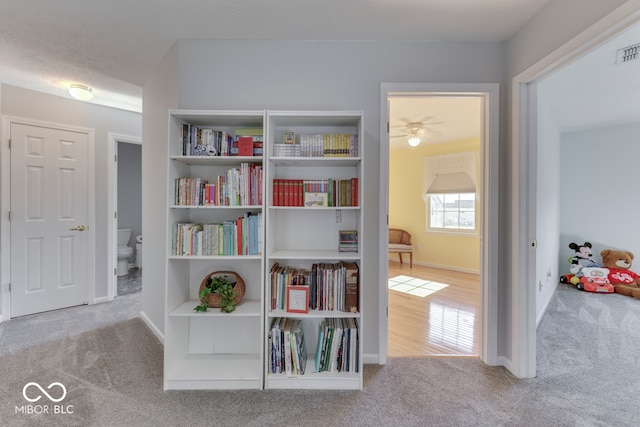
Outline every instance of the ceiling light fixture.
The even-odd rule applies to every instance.
[[[84,101],[89,101],[93,98],[92,89],[87,86],[76,84],[71,84],[69,90],[69,94],[73,97],[79,100]]]
[[[421,141],[421,139],[417,136],[413,136],[408,139],[408,142],[411,147],[415,147],[419,145]]]

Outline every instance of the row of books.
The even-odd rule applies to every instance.
[[[339,230],[339,252],[358,252],[358,234],[357,230]]]
[[[314,263],[310,269],[282,266],[278,263],[274,264],[270,271],[270,306],[272,310],[284,310],[287,305],[287,287],[305,286],[309,288],[308,307],[313,310],[328,311],[358,312],[359,284],[359,266],[354,262],[340,261],[335,263]]]
[[[327,134],[315,133],[313,134],[301,134],[299,143],[287,144],[288,143],[277,144],[273,144],[273,157],[358,157],[358,134]]]
[[[329,318],[323,320],[318,327],[318,338],[314,360],[316,372],[334,371],[343,372],[359,372],[359,334],[357,320],[353,318]]]
[[[335,179],[315,180],[293,179],[283,179],[279,178],[273,179],[273,206],[304,206],[308,207],[321,206],[337,207],[348,206],[359,206],[359,179],[355,177],[348,179]]]
[[[315,372],[359,372],[359,331],[357,320],[353,318],[325,318],[318,325],[318,338],[313,360]],[[268,336],[268,344],[270,361],[269,374],[284,374],[288,376],[295,376],[304,375],[307,371],[307,353],[302,325],[302,319],[277,317],[272,320]]]
[[[225,131],[215,129],[208,127],[202,127],[191,124],[183,124],[179,129],[180,133],[179,136],[181,143],[183,156],[262,156],[263,152],[263,133],[262,128],[248,128],[236,129],[234,135]]]
[[[301,319],[284,318],[280,317],[273,319],[268,336],[268,343],[270,351],[270,373],[275,374],[279,374],[284,373],[290,376],[304,375],[306,370],[307,358]]]
[[[247,212],[241,217],[218,224],[182,223],[175,224],[172,229],[172,255],[187,256],[262,255],[262,213],[255,213]]]
[[[215,182],[211,183],[202,178],[176,178],[174,185],[174,204],[181,206],[254,206],[262,204],[263,170],[261,165],[241,163],[239,168],[232,168],[216,178]]]

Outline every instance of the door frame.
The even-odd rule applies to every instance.
[[[473,95],[483,98],[483,143],[481,151],[482,159],[482,181],[483,206],[481,227],[480,306],[479,316],[481,325],[479,358],[488,365],[497,365],[498,301],[498,219],[499,207],[498,203],[499,129],[499,83],[382,83],[380,101],[380,176],[379,187],[381,191],[378,228],[379,246],[379,304],[378,308],[379,350],[379,363],[386,364],[388,341],[388,297],[387,293],[388,257],[387,247],[388,241],[389,166],[389,140],[387,126],[389,110],[388,97],[392,95],[430,95],[453,96]]]
[[[9,144],[11,124],[21,124],[29,126],[39,126],[86,134],[88,142],[87,175],[88,184],[87,205],[87,239],[88,261],[87,266],[89,283],[87,297],[90,305],[95,303],[95,246],[96,242],[95,197],[95,152],[95,130],[88,128],[8,115],[1,116],[2,143],[0,149],[0,164],[2,171],[0,178],[0,203],[2,207],[0,221],[0,251],[1,255],[0,259],[1,299],[1,313],[0,320],[7,320],[11,318],[10,290],[11,267],[10,240],[11,223],[9,219],[11,194],[10,172],[11,168],[11,158]]]
[[[512,358],[508,367],[518,378],[533,378],[536,374],[536,275],[535,260],[531,243],[536,239],[535,232],[537,197],[536,191],[537,169],[537,156],[529,156],[537,146],[536,132],[537,120],[537,83],[561,68],[599,47],[632,26],[640,23],[640,4],[627,2],[512,79],[511,88],[511,137],[512,141],[511,172],[511,216],[514,220],[511,231],[511,241],[512,267],[509,279],[514,284],[511,302],[512,312],[510,341]]]
[[[107,158],[112,160],[108,160],[107,173],[108,188],[107,199],[107,212],[110,212],[107,227],[107,252],[108,256],[107,263],[108,267],[108,275],[107,282],[109,284],[107,297],[110,302],[117,296],[117,286],[118,282],[117,273],[117,240],[118,220],[117,215],[118,205],[117,201],[118,175],[117,163],[118,143],[120,142],[139,145],[142,145],[142,138],[137,136],[128,135],[112,132],[108,132],[108,143]]]

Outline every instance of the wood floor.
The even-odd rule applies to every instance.
[[[480,296],[478,275],[415,265],[410,269],[409,264],[390,261],[388,271],[390,282],[388,293],[388,357],[466,356],[476,358],[479,354],[479,306]]]

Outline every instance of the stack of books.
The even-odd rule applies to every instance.
[[[355,230],[339,230],[339,252],[349,252],[358,253],[358,232]]]
[[[332,371],[345,372],[359,372],[359,362],[358,327],[356,319],[350,318],[326,318],[320,324],[318,330],[318,340],[314,359],[316,372]]]
[[[270,353],[270,363],[269,372],[272,374],[280,374],[284,373],[288,376],[296,376],[305,374],[307,360],[307,356],[305,347],[304,336],[302,329],[301,319],[283,318],[274,318],[272,322],[268,337]]]

